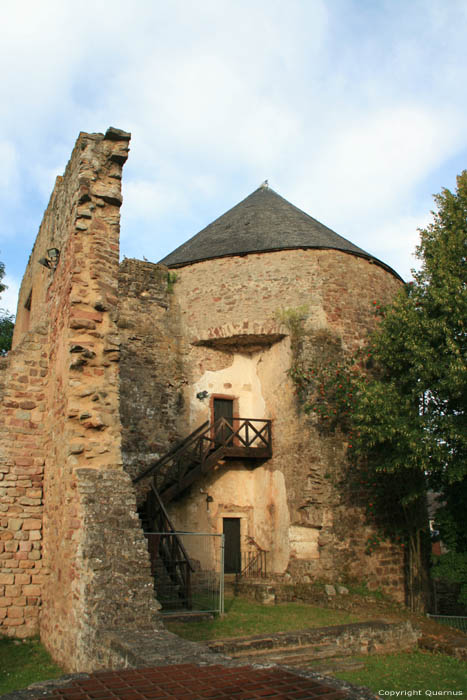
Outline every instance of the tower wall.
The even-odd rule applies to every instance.
[[[339,340],[345,353],[355,351],[375,324],[374,302],[388,303],[402,282],[385,269],[362,258],[336,250],[284,250],[209,260],[178,268],[173,297],[180,320],[182,363],[186,379],[184,407],[185,434],[210,417],[209,399],[200,400],[195,396],[200,392],[234,397],[240,417],[273,419],[273,457],[252,471],[246,463],[228,463],[193,487],[185,498],[170,506],[172,515],[179,528],[221,532],[223,517],[240,517],[243,547],[251,536],[266,551],[275,574],[294,581],[366,579],[370,587],[380,587],[397,599],[404,600],[402,551],[385,542],[372,556],[365,554],[366,543],[373,530],[364,521],[363,510],[355,506],[341,484],[347,469],[345,436],[335,434],[324,437],[311,418],[303,414],[298,404],[293,383],[286,373],[293,362],[289,330],[280,322],[280,309],[304,312],[304,333],[310,340],[302,344],[304,354],[316,352],[312,338],[324,333]],[[212,498],[207,508],[206,493]]]

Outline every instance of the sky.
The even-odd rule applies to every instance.
[[[0,260],[5,263],[7,290],[0,299],[0,307],[15,313],[17,291],[57,174],[62,174],[80,131],[104,132],[110,125],[132,132],[130,157],[124,169],[120,255],[158,261],[256,189],[266,178],[277,193],[408,278],[416,262],[417,228],[428,225],[434,205],[432,195],[444,188],[455,189],[456,177],[467,165],[467,0],[189,0],[40,0],[3,3],[0,27],[1,94],[0,107]]]

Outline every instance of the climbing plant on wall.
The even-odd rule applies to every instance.
[[[421,242],[416,252],[422,268],[414,274],[414,281],[403,287],[391,306],[383,308],[374,300],[375,311],[380,317],[379,326],[360,353],[350,358],[337,358],[333,363],[308,365],[295,361],[290,371],[305,410],[316,415],[320,430],[333,430],[338,426],[348,435],[348,453],[356,480],[355,489],[364,495],[369,516],[375,521],[383,535],[398,539],[408,548],[409,601],[413,609],[422,608],[425,588],[423,544],[426,528],[425,490],[427,486],[440,493],[441,508],[438,517],[441,536],[452,548],[449,554],[451,575],[462,584],[467,596],[467,576],[465,531],[453,493],[464,488],[467,480],[467,342],[465,323],[467,316],[467,170],[458,177],[456,193],[445,189],[435,197],[437,208],[431,224],[420,232]]]

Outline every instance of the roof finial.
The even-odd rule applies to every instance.
[[[269,187],[268,179],[267,179],[263,181],[263,182],[260,186],[261,189],[268,189]]]

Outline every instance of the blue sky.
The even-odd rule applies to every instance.
[[[135,0],[131,3],[120,0],[23,0],[2,6],[0,58],[3,67],[0,114],[0,258],[5,264],[9,288],[0,299],[0,306],[16,311],[16,293],[57,174],[62,174],[79,131],[101,132],[111,125],[132,132],[130,159],[124,169],[121,254],[157,261],[257,188],[265,178],[281,195],[356,244],[391,265],[405,278],[410,277],[418,228],[429,223],[434,194],[444,187],[455,188],[455,175],[467,167],[467,8],[466,0]]]

